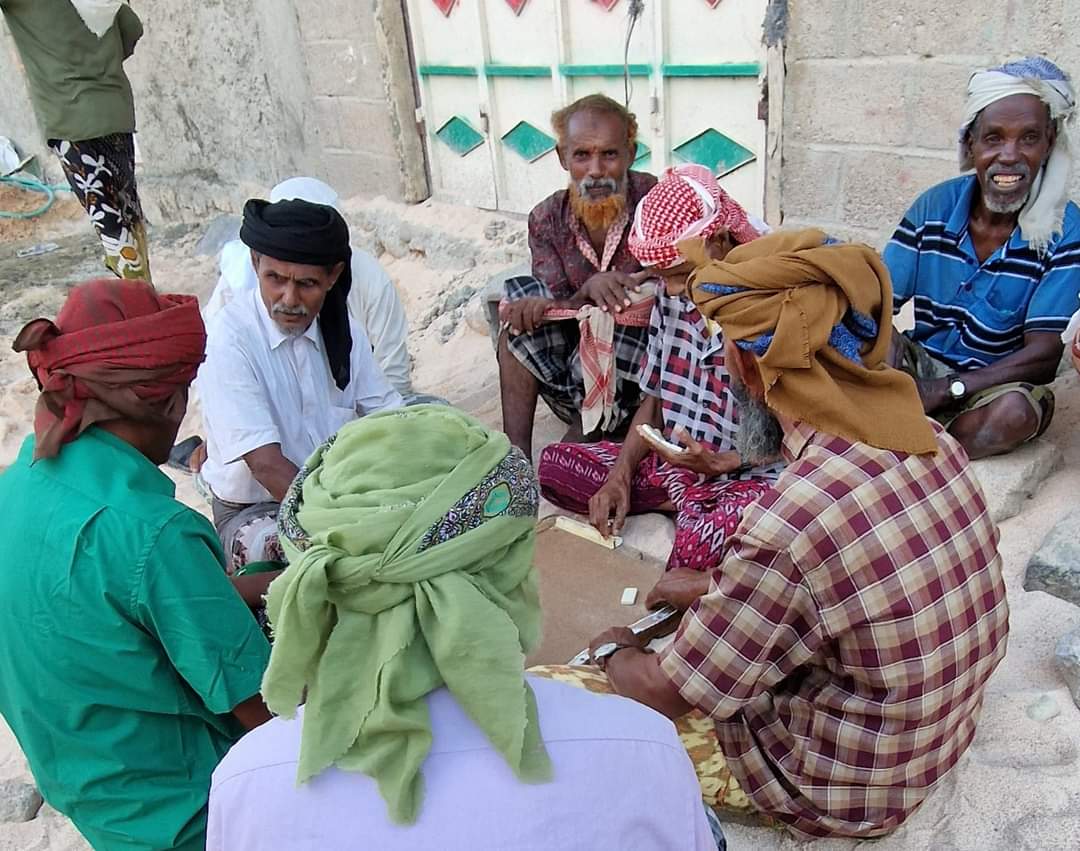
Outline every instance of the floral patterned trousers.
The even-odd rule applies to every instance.
[[[146,237],[143,216],[136,189],[134,161],[134,139],[132,134],[124,133],[81,141],[50,140],[49,145],[58,156],[71,188],[89,215],[104,249],[106,267],[120,278],[151,281]]]

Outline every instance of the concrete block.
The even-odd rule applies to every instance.
[[[1044,439],[1037,439],[1008,454],[979,460],[971,463],[981,486],[993,521],[999,523],[1020,513],[1027,501],[1061,461],[1062,454],[1058,446]]]
[[[294,0],[302,36],[305,41],[328,40],[346,38],[371,39],[374,26],[374,4],[368,0]]]
[[[394,151],[393,142],[394,133],[388,105],[384,99],[372,102],[351,98],[329,99],[337,114],[341,142],[340,147],[377,154],[387,155]]]
[[[784,155],[781,188],[781,205],[786,221],[789,216],[812,221],[829,222],[836,220],[839,210],[841,164],[843,155],[832,152],[814,151],[797,142],[790,142],[784,146]]]
[[[808,58],[829,58],[838,55],[838,46],[846,36],[848,17],[846,13],[847,0],[788,0],[788,33],[786,47],[787,62]]]
[[[311,83],[312,93],[317,96],[347,96],[369,101],[386,101],[387,96],[383,76],[383,63],[376,44],[348,39],[342,40],[314,42],[303,45]]]
[[[842,203],[842,221],[851,227],[867,230],[894,229],[904,213],[918,195],[933,185],[956,174],[955,161],[870,151],[858,151],[846,153],[844,173],[841,181]]]
[[[43,799],[35,786],[29,780],[19,779],[9,779],[0,782],[0,823],[9,822],[26,822],[32,820],[37,814],[43,803]]]
[[[881,145],[902,145],[908,140],[905,92],[915,63],[890,63],[878,65],[857,65],[845,63],[813,64],[798,61],[788,66],[785,99],[785,134],[793,139],[829,143],[855,143]]]
[[[401,200],[401,188],[400,163],[394,158],[360,152],[340,151],[327,151],[323,157],[325,180],[336,188],[342,198],[357,194],[372,195],[384,195],[392,200]]]
[[[919,62],[910,77],[905,107],[909,122],[907,141],[914,146],[956,151],[958,128],[963,118],[963,110],[968,79],[973,69],[968,63],[950,64],[932,62]]]
[[[307,62],[312,94],[318,96],[350,95],[357,96],[363,69],[361,45],[359,41],[345,39],[334,41],[325,41],[305,44],[303,52]]]
[[[1060,520],[1047,536],[1040,548],[1029,561],[1024,582],[1025,591],[1040,590],[1080,606],[1080,509],[1075,509]]]
[[[312,106],[315,123],[315,130],[319,140],[324,147],[341,148],[349,147],[344,140],[340,119],[340,98],[324,96],[317,96],[312,99]]]

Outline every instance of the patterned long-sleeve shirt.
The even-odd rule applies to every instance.
[[[935,425],[940,450],[933,456],[905,455],[823,434],[803,424],[786,435],[783,452],[790,463],[773,490],[746,511],[706,595],[688,613],[660,664],[686,700],[715,719],[720,743],[732,771],[755,806],[804,835],[877,836],[896,828],[924,800],[938,780],[955,764],[973,738],[987,680],[1006,652],[1008,613],[996,531],[965,453],[954,439]]]
[[[546,283],[554,299],[569,299],[596,272],[613,270],[628,273],[639,271],[642,267],[627,248],[626,238],[636,205],[658,180],[654,176],[643,172],[628,171],[627,212],[610,228],[602,257],[597,255],[571,208],[568,189],[557,191],[534,207],[529,216],[528,229],[533,276]]]

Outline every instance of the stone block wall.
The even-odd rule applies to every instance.
[[[383,195],[398,200],[418,201],[427,195],[421,142],[414,120],[415,108],[401,6],[394,0],[158,0],[134,5],[144,22],[145,35],[125,67],[135,90],[140,163],[138,173],[144,205],[152,222],[204,216],[215,211],[236,212],[243,197],[265,191],[276,181],[301,173],[328,180],[343,195]],[[5,31],[0,50],[0,135],[12,136],[22,149],[39,154],[55,177],[60,172],[40,141],[11,39]]]
[[[1032,53],[1043,53],[1080,79],[1080,45],[1073,36],[1080,25],[1080,0],[994,0],[990,2],[923,0],[896,3],[885,0],[788,0],[781,198],[785,226],[818,225],[837,235],[883,246],[905,210],[923,189],[958,173],[956,142],[968,77],[974,69]]]

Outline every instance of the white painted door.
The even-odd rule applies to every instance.
[[[764,123],[757,118],[765,56],[760,30],[768,0],[647,0],[630,39],[626,65],[624,56],[630,0],[407,0],[435,197],[479,207],[523,213],[567,181],[554,151],[550,112],[586,94],[600,91],[624,103],[629,76],[629,106],[638,117],[640,146],[635,168],[658,174],[666,165],[696,161],[714,169],[725,188],[754,213],[762,213],[764,178]]]

